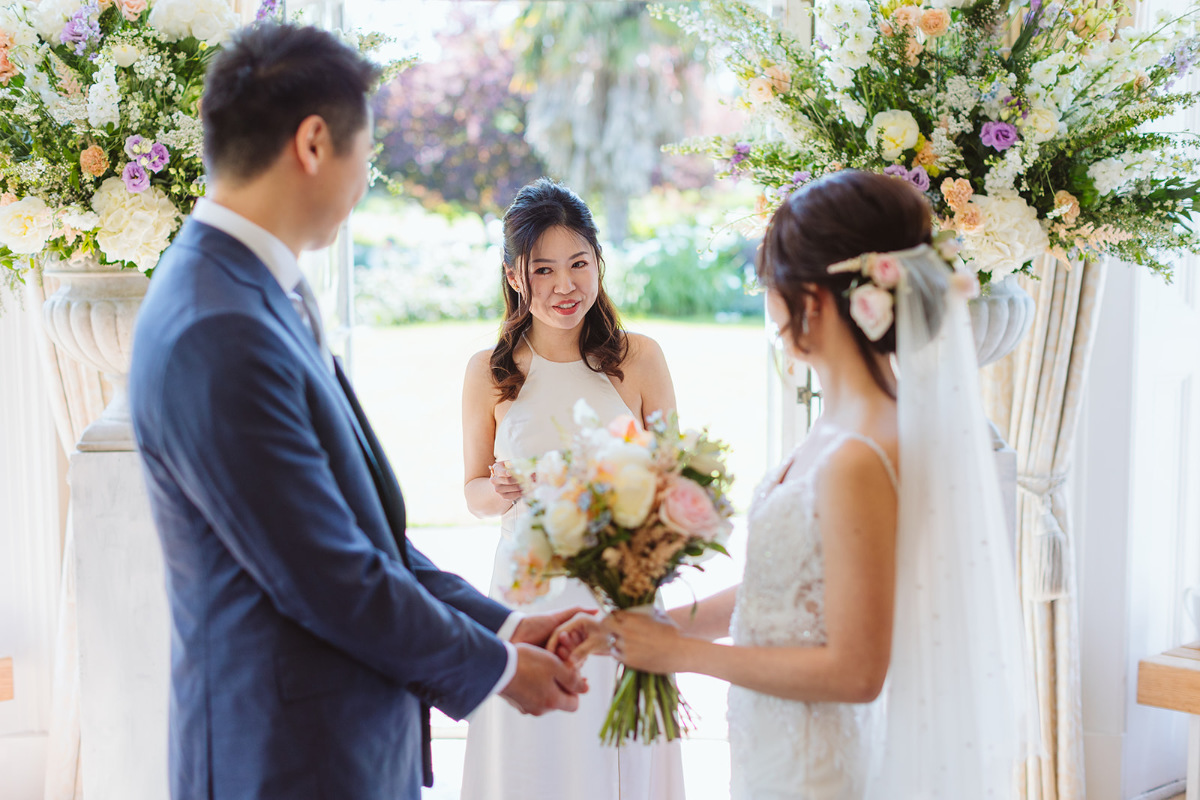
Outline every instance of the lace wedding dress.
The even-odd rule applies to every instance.
[[[551,797],[566,800],[683,800],[682,758],[679,742],[613,747],[602,745],[599,735],[614,692],[617,664],[608,657],[589,658],[581,670],[590,687],[574,713],[555,712],[541,717],[523,716],[499,697],[489,699],[470,717],[461,800],[538,800]],[[563,446],[563,437],[577,430],[573,420],[573,405],[582,397],[604,422],[630,412],[607,376],[590,370],[583,362],[552,362],[533,353],[525,384],[497,427],[494,453],[501,460],[529,458]],[[513,608],[526,614],[541,614],[576,606],[598,608],[591,591],[577,579],[556,578],[550,594]],[[519,504],[501,519],[501,539],[496,556],[490,596],[509,604],[502,590],[511,579],[514,554],[510,541],[523,505]]]
[[[746,566],[730,629],[735,646],[819,646],[826,642],[824,607],[824,571],[819,520],[814,515],[816,477],[823,462],[849,439],[863,442],[878,454],[896,487],[896,473],[886,453],[873,440],[853,432],[835,432],[806,468],[792,467],[790,460],[771,472],[757,490],[748,515],[749,534]],[[874,741],[882,734],[880,704],[805,703],[778,698],[734,686],[729,691],[728,721],[731,750],[731,800],[852,800],[863,796]]]

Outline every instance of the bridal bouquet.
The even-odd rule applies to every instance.
[[[647,432],[639,429],[632,417],[620,417],[605,427],[583,400],[575,406],[575,419],[581,430],[565,448],[514,466],[529,513],[521,515],[515,535],[516,565],[509,593],[510,599],[526,601],[546,592],[554,576],[573,576],[589,586],[606,609],[652,609],[659,587],[676,578],[682,565],[694,566],[714,552],[723,553],[731,528],[732,507],[727,496],[732,481],[722,457],[727,447],[701,431],[680,432],[675,416],[656,418]],[[677,739],[688,728],[679,717],[688,713],[672,676],[650,674],[622,667],[610,709],[600,734],[605,743],[616,744],[629,740]]]
[[[1065,261],[1111,254],[1170,276],[1170,253],[1200,250],[1190,217],[1200,187],[1193,133],[1149,131],[1145,125],[1197,104],[1200,94],[1174,90],[1193,69],[1200,51],[1200,7],[1176,17],[1163,11],[1144,31],[1125,26],[1134,11],[1119,0],[816,0],[812,45],[796,39],[744,1],[716,0],[701,10],[675,8],[656,12],[725,49],[725,59],[743,85],[742,106],[751,112],[752,127],[741,136],[692,140],[675,149],[712,155],[723,177],[747,176],[764,187],[757,211],[763,218],[797,187],[824,174],[850,167],[881,172],[912,183],[932,200],[938,230],[958,237],[962,255],[984,284],[1027,269],[1032,258],[1047,252]]]

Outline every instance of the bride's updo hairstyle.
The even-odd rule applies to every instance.
[[[519,275],[521,286],[530,286],[530,263],[534,246],[544,233],[553,227],[563,227],[577,234],[589,244],[596,258],[599,278],[597,298],[582,320],[579,344],[581,358],[592,371],[623,379],[624,375],[620,367],[628,353],[628,340],[620,324],[615,307],[605,290],[603,282],[604,264],[596,226],[589,208],[579,196],[570,189],[547,178],[541,178],[521,189],[505,213],[503,224],[504,246],[501,279],[505,305],[505,315],[498,342],[491,355],[490,369],[501,400],[515,400],[526,378],[515,363],[514,352],[523,335],[532,325],[529,294],[518,293],[507,281],[505,271],[510,268]]]
[[[896,343],[894,324],[879,340],[872,342],[850,316],[849,290],[856,274],[845,272],[829,274],[828,266],[870,252],[892,252],[932,243],[931,208],[925,197],[907,181],[875,173],[847,170],[828,175],[796,191],[773,213],[755,264],[760,284],[779,293],[788,310],[789,321],[782,335],[791,337],[797,348],[804,352],[799,340],[804,326],[804,297],[814,295],[814,287],[827,288],[879,387],[889,390],[874,354],[894,354]]]

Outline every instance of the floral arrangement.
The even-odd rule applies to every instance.
[[[682,565],[695,565],[714,552],[724,553],[731,526],[732,505],[726,497],[732,481],[724,462],[725,445],[701,431],[680,432],[675,417],[655,419],[647,432],[639,429],[632,417],[619,417],[604,428],[583,400],[575,406],[575,420],[581,429],[566,448],[514,466],[529,513],[521,514],[514,543],[518,556],[508,597],[521,603],[548,592],[553,576],[563,575],[579,579],[592,589],[601,605],[609,609],[652,608],[660,586],[676,578]],[[622,668],[611,706],[599,736],[610,745],[629,740],[677,739],[687,728],[679,716],[688,714],[673,677]]]
[[[227,0],[6,0],[0,11],[0,230],[0,271],[10,284],[46,256],[72,260],[96,258],[100,263],[151,271],[204,188],[200,104],[206,67],[242,21]],[[366,54],[387,41],[380,35],[339,31],[345,42]],[[275,19],[281,14],[278,0],[264,0],[256,19]],[[388,81],[412,62],[407,60],[386,63],[381,80]]]
[[[744,86],[740,104],[751,112],[751,126],[743,136],[698,138],[675,147],[678,152],[704,152],[715,158],[722,177],[749,177],[765,188],[756,208],[762,218],[800,185],[846,167],[881,172],[911,183],[931,199],[937,230],[957,236],[963,258],[985,285],[1015,272],[1027,272],[1032,258],[1046,252],[1066,261],[1110,254],[1169,276],[1171,253],[1200,250],[1190,217],[1200,186],[1192,133],[1148,132],[1146,124],[1197,104],[1200,94],[1172,90],[1192,70],[1200,50],[1199,7],[1180,16],[1161,14],[1147,31],[1125,26],[1132,13],[1122,1],[1071,0],[817,0],[811,47],[780,29],[762,13],[739,0],[715,0],[702,10],[679,8],[655,10],[725,50],[725,59]]]
[[[198,106],[208,62],[240,22],[227,0],[14,0],[0,9],[0,200],[0,266],[12,279],[31,266],[34,255],[49,254],[65,259],[95,258],[104,263],[151,270],[203,187]]]

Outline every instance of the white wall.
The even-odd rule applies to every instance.
[[[0,797],[4,800],[41,800],[47,729],[50,715],[51,660],[60,558],[60,528],[58,495],[59,449],[40,370],[38,346],[34,333],[35,315],[6,294],[0,318],[0,657],[14,657],[14,700],[0,703]]]

